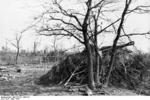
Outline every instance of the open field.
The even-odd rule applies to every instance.
[[[0,67],[4,69],[3,71],[3,75],[6,77],[0,77],[0,95],[13,95],[30,96],[43,96],[60,95],[83,95],[83,93],[79,91],[77,87],[72,87],[72,89],[69,89],[62,86],[44,86],[38,85],[35,83],[38,78],[42,75],[46,73],[47,71],[51,69],[52,65],[54,65],[54,63],[50,63],[48,64],[43,64],[39,65],[41,64],[35,65],[37,64],[21,65],[16,66],[14,65],[6,66],[2,66]],[[103,89],[100,91],[95,93],[94,95],[138,95],[132,91],[124,89],[114,88],[116,87],[110,87],[112,88],[107,88]],[[20,73],[16,72],[16,70],[18,67],[22,70],[21,71]],[[107,90],[107,93],[104,93],[104,91],[106,92]]]

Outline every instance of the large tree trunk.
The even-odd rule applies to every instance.
[[[93,65],[93,58],[91,48],[89,43],[87,43],[86,46],[87,51],[88,63],[88,84],[90,89],[94,90],[95,88],[94,76]]]
[[[100,73],[102,69],[101,66],[102,68],[102,60],[101,56],[98,51],[98,46],[97,46],[93,49],[95,49],[95,55],[93,60],[96,60],[92,62],[94,62],[95,72],[94,76],[95,74],[95,83],[98,87],[101,83],[100,80]]]
[[[99,60],[100,60],[98,55],[96,55],[96,80],[95,81],[98,86],[100,83],[100,76],[99,78],[100,72],[100,64]]]
[[[94,76],[93,69],[93,59],[92,55],[93,57],[92,53],[91,48],[89,41],[90,41],[88,37],[88,32],[87,31],[88,27],[88,23],[87,23],[89,19],[90,13],[91,12],[92,0],[88,0],[87,3],[86,2],[88,8],[83,22],[82,29],[84,40],[84,44],[87,51],[88,63],[88,67],[87,65],[88,69],[88,85],[90,89],[94,90],[95,88]]]
[[[84,44],[86,49],[88,60],[87,59],[88,67],[87,65],[88,69],[88,85],[90,89],[94,90],[95,88],[94,76],[93,65],[93,56],[92,49],[90,45],[88,36],[87,31],[87,27],[85,27],[83,28],[84,32],[83,30],[84,42]]]
[[[95,66],[94,65],[95,69],[95,75],[94,73],[95,77],[95,81],[96,85],[99,85],[100,83],[100,76],[99,78],[100,72],[100,56],[98,50],[98,36],[97,38],[98,34],[97,32],[98,22],[97,24],[98,20],[98,16],[96,19],[96,16],[93,16],[94,20],[94,25],[95,23],[94,28],[94,50],[93,51],[95,55],[93,60],[96,60],[92,62],[96,63],[94,64]]]
[[[92,59],[96,61],[92,61],[96,63],[94,65],[96,66],[94,66],[96,70],[95,73],[95,81],[96,85],[99,85],[100,83],[100,76],[99,78],[100,72],[100,56],[98,52],[97,39],[97,35],[95,35],[94,48],[95,52],[94,50],[95,54],[94,59]],[[96,33],[95,32],[95,34],[96,34]]]
[[[88,60],[87,59],[88,67],[87,65],[88,69],[88,87],[93,90],[95,89],[94,75],[93,64],[93,56],[92,47],[90,45],[88,36],[87,31],[87,27],[82,28],[84,29],[83,33],[85,42],[84,40],[84,42],[87,54]]]

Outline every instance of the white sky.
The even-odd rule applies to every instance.
[[[5,40],[8,39],[13,41],[14,39],[14,34],[16,34],[16,32],[19,32],[24,29],[32,23],[34,16],[37,16],[41,11],[40,4],[42,3],[39,1],[45,1],[43,0],[38,0],[38,3],[37,0],[0,0],[0,47],[3,45],[5,45]],[[147,15],[135,15],[129,16],[129,18],[127,21],[128,31],[131,32],[148,32],[146,31],[150,30],[150,14],[145,14]],[[33,45],[33,41],[38,40],[40,40],[41,38],[36,37],[34,32],[31,31],[29,31],[24,34],[24,35],[22,43],[23,48],[30,51]],[[150,51],[150,40],[148,40],[143,37],[136,37],[132,39],[135,40],[136,44],[137,47],[143,51],[146,52]],[[42,37],[42,39],[41,47],[39,48],[42,48],[51,44],[49,40],[51,38],[47,37],[48,38]],[[59,42],[60,48],[64,46],[68,47],[68,43],[66,41],[64,42],[61,41]],[[73,41],[69,41],[69,44],[73,43]],[[67,3],[66,4],[67,6]]]

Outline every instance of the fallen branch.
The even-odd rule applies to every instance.
[[[84,70],[74,74],[75,75],[81,74],[82,73],[86,71],[86,69]]]
[[[118,49],[128,46],[134,45],[134,41],[131,41],[131,42],[124,44],[116,46],[116,49]],[[112,50],[112,46],[105,46],[99,49],[101,51],[105,51]]]
[[[67,85],[75,74],[73,74],[77,71],[78,67],[72,72],[72,74],[71,75],[64,85],[65,87]]]

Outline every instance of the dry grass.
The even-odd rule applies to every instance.
[[[82,92],[77,91],[79,90],[73,91],[71,91],[66,88],[65,88],[62,86],[50,86],[46,87],[39,85],[35,84],[36,79],[38,78],[45,73],[47,73],[47,71],[51,69],[52,65],[54,65],[54,63],[51,63],[47,64],[29,65],[7,66],[2,66],[8,71],[3,72],[3,74],[7,77],[9,77],[8,80],[4,79],[1,79],[0,82],[0,95],[12,95],[29,96],[39,96],[60,95],[83,95]],[[131,91],[123,89],[110,88],[104,89],[110,93],[106,95],[137,95]],[[15,69],[19,67],[21,69],[21,73],[17,73]],[[98,93],[94,95],[100,95]]]

